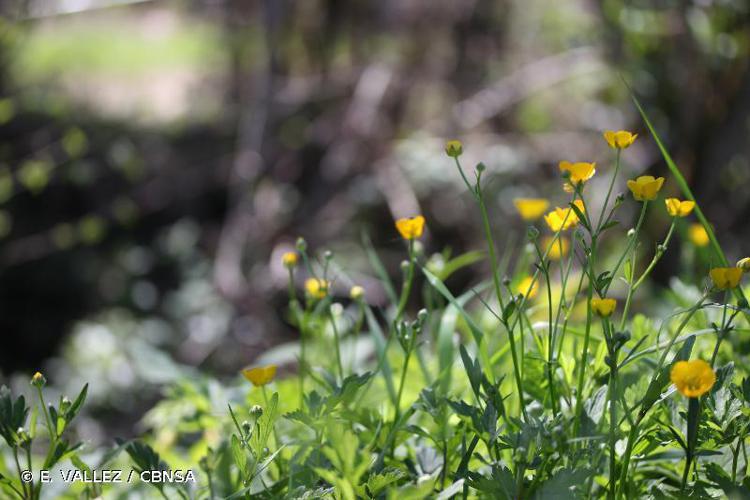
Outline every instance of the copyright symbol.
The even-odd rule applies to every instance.
[[[21,478],[23,482],[28,483],[32,481],[33,480],[33,476],[32,471],[28,470],[25,470],[21,472]]]

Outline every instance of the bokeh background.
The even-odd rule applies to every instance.
[[[482,248],[478,217],[459,177],[442,148],[446,138],[463,140],[466,166],[485,162],[494,228],[500,246],[515,252],[523,245],[524,225],[513,212],[514,196],[549,196],[555,204],[566,203],[557,166],[559,160],[596,161],[602,174],[611,170],[612,153],[601,138],[601,130],[627,128],[642,135],[624,157],[626,175],[668,173],[630,100],[626,80],[638,95],[693,188],[731,258],[749,251],[750,184],[750,4],[745,0],[264,0],[7,0],[0,3],[0,381],[25,391],[32,371],[43,369],[55,389],[73,395],[85,381],[92,382],[84,427],[93,441],[137,434],[144,413],[178,377],[235,378],[237,371],[270,350],[287,353],[292,372],[296,333],[285,320],[286,275],[279,258],[302,235],[313,250],[332,249],[339,274],[335,292],[345,296],[352,281],[366,286],[368,301],[379,306],[385,299],[363,250],[363,237],[370,240],[395,278],[404,252],[391,223],[395,217],[424,213],[428,221],[426,253]],[[687,273],[678,240],[656,271],[655,297],[672,276]],[[481,262],[450,279],[457,289],[485,274]],[[667,217],[656,209],[645,230],[654,240],[663,237]],[[607,184],[603,174],[587,189],[594,197]],[[623,222],[631,224],[634,206],[624,206]],[[677,187],[668,180],[665,191],[676,195]]]

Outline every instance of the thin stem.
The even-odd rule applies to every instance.
[[[341,356],[340,341],[340,337],[337,325],[336,320],[330,306],[328,307],[329,313],[329,317],[332,327],[334,334],[334,338],[336,359],[338,372],[340,381],[343,381],[344,377],[343,365]]]
[[[604,203],[602,207],[598,221],[596,232],[598,234],[601,230],[604,220],[604,215],[609,202],[610,197],[613,189],[614,184],[616,180],[620,165],[621,150],[617,148],[616,154],[615,167],[605,199]]]
[[[57,438],[57,434],[53,425],[45,403],[41,387],[37,385],[36,387],[38,395],[41,404],[43,415],[44,413],[46,424],[48,429],[49,437],[51,444],[52,448],[56,442]]]
[[[551,407],[553,414],[557,414],[556,405],[556,401],[552,369],[553,363],[554,348],[553,344],[554,340],[553,319],[551,282],[549,272],[549,261],[544,261],[541,250],[535,239],[534,246],[540,259],[540,267],[544,275],[547,293],[548,305],[548,329],[547,364],[546,368],[550,401]]]
[[[416,258],[414,254],[414,239],[408,239],[408,255],[409,261],[407,273],[397,308],[393,323],[395,325],[403,315],[411,292],[414,276],[415,262]]]
[[[23,472],[18,456],[18,452],[16,447],[14,447],[13,450],[14,459],[18,470],[19,479],[23,492],[22,498],[31,498],[27,496],[27,488],[28,484],[24,481],[22,472]]]
[[[616,434],[617,416],[616,408],[617,402],[617,379],[618,371],[617,352],[612,344],[612,336],[610,331],[606,336],[609,340],[610,372],[608,394],[610,415],[609,418],[609,442],[610,448],[609,479],[610,483],[609,498],[615,498],[617,477],[616,474],[616,444],[617,438]],[[610,329],[609,319],[603,317],[603,328],[606,333]]]
[[[593,315],[591,303],[595,286],[594,279],[594,262],[596,250],[596,238],[592,237],[591,252],[588,262],[588,270],[587,311],[583,345],[583,349],[578,381],[576,391],[576,400],[574,428],[574,435],[578,437],[583,407],[583,392],[586,368],[588,363],[588,351],[590,340],[591,327]]]
[[[625,451],[623,455],[622,465],[620,471],[620,493],[624,486],[627,476],[631,454],[638,436],[639,426],[650,408],[641,408],[635,423],[631,427],[629,434]],[[667,356],[671,348],[687,324],[695,313],[701,306],[708,294],[707,290],[692,307],[688,311],[664,350],[660,358],[649,385],[653,383],[656,377],[660,374]]]
[[[690,468],[692,464],[692,455],[691,457],[689,453],[686,459],[686,463],[683,472],[680,491],[684,491],[687,484]]]
[[[411,357],[411,348],[406,353],[404,364],[402,371],[399,385],[399,389],[397,395],[394,417],[394,428],[400,416],[400,405],[404,389],[406,376],[408,369],[409,362]]]
[[[623,330],[627,319],[631,303],[632,297],[635,292],[644,282],[665,252],[675,228],[676,218],[673,218],[671,225],[664,242],[657,246],[657,249],[650,263],[635,283],[633,283],[633,278],[635,274],[635,259],[636,261],[635,247],[633,248],[632,259],[633,264],[631,270],[628,291],[625,304],[621,318],[619,330]]]
[[[502,295],[501,283],[498,270],[497,259],[489,218],[481,187],[481,178],[479,175],[477,179],[476,190],[477,200],[479,205],[483,223],[485,238],[487,243],[494,288],[500,309],[500,316],[504,318],[505,305]],[[524,420],[529,420],[524,403],[523,396],[524,395],[523,382],[520,372],[519,362],[513,329],[508,329],[506,324],[507,329],[516,385],[518,391],[519,405]]]
[[[622,264],[626,256],[637,239],[641,228],[644,221],[648,205],[648,201],[644,201],[643,203],[641,212],[633,234],[628,243],[625,250],[620,257],[610,276],[611,276],[611,280],[604,290],[604,294],[605,296]]]

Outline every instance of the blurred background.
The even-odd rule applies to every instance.
[[[335,292],[345,298],[353,281],[365,286],[370,303],[379,306],[386,300],[368,264],[362,241],[369,238],[395,279],[405,250],[392,225],[393,218],[423,213],[427,219],[426,253],[483,249],[477,212],[443,146],[445,139],[462,139],[467,168],[483,160],[498,244],[516,251],[523,245],[524,225],[513,212],[513,197],[548,196],[557,205],[566,203],[557,166],[559,160],[596,161],[601,174],[611,171],[613,155],[601,137],[602,130],[626,128],[642,134],[624,156],[625,175],[668,172],[630,100],[626,80],[640,98],[713,223],[731,260],[750,250],[750,67],[750,4],[745,0],[379,0],[4,0],[0,7],[0,326],[4,339],[0,353],[0,381],[25,391],[32,372],[41,368],[56,389],[73,395],[84,382],[91,381],[87,435],[92,440],[135,434],[140,418],[170,382],[184,376],[230,378],[273,346],[293,345],[298,335],[285,320],[286,275],[279,258],[302,235],[314,251],[333,250],[340,273]],[[684,271],[681,259],[667,257],[655,271],[658,284]],[[481,263],[452,277],[449,285],[460,289],[486,275]],[[655,240],[664,237],[666,214],[654,208],[645,230]],[[588,193],[604,192],[608,176],[598,175]],[[632,225],[634,204],[625,204],[621,220]],[[677,185],[667,180],[665,192],[677,195]],[[677,256],[682,239],[668,250]]]

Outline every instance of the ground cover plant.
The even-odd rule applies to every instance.
[[[86,388],[72,401],[62,397],[56,406],[45,401],[43,375],[33,376],[34,404],[4,389],[0,395],[0,429],[10,461],[2,466],[0,484],[7,498],[130,498],[575,498],[745,498],[750,496],[746,443],[750,416],[750,383],[745,368],[749,308],[741,287],[744,273],[750,271],[750,258],[728,260],[687,184],[644,115],[646,138],[627,131],[605,131],[600,145],[611,150],[611,162],[600,164],[560,159],[561,190],[550,198],[515,199],[518,215],[529,224],[517,259],[487,205],[483,164],[465,166],[461,141],[448,141],[445,150],[454,174],[462,178],[485,232],[486,247],[454,257],[448,252],[428,256],[419,240],[431,222],[420,215],[397,220],[393,230],[405,243],[401,283],[393,283],[365,237],[364,250],[389,297],[390,307],[375,310],[368,304],[366,288],[351,282],[332,252],[310,248],[301,237],[295,251],[282,256],[289,279],[288,321],[297,327],[301,338],[296,369],[283,371],[273,364],[249,367],[235,383],[223,385],[204,376],[180,382],[147,414],[148,438],[123,442],[99,455],[69,442],[65,432],[85,402]],[[678,282],[663,317],[646,317],[632,305],[667,249],[678,237],[687,240],[686,249],[703,251],[711,265],[702,273]],[[37,473],[57,467],[89,472],[114,467],[144,471],[195,471],[196,481],[157,481],[149,483],[71,483],[50,492]],[[656,140],[670,171],[666,177],[630,176],[620,162],[635,140]],[[445,284],[454,272],[487,261],[490,277],[459,292]],[[660,244],[648,249],[638,238],[644,223],[657,210],[669,219]],[[587,184],[595,176],[609,177],[603,204],[594,205]],[[619,218],[625,204],[636,204],[640,213],[634,222]],[[351,285],[348,298],[334,294],[341,284]],[[668,186],[681,193],[680,198],[662,196]]]

